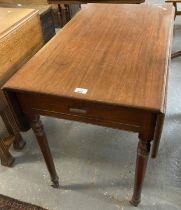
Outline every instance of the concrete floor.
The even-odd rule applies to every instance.
[[[133,210],[137,208],[131,206],[128,202],[132,195],[135,164],[136,149],[138,140],[136,134],[118,130],[51,118],[42,118],[44,125],[47,134],[57,170],[62,185],[60,189],[53,189],[50,185],[49,176],[32,131],[22,134],[27,143],[26,148],[21,152],[12,152],[17,159],[13,168],[0,167],[0,193],[6,195],[28,202],[36,204],[52,210],[121,210]],[[180,136],[181,123],[181,57],[171,61],[168,89],[167,111],[159,153],[156,160],[150,159],[144,185],[142,196],[142,202],[137,210],[181,210],[181,134]],[[173,43],[173,51],[181,48],[181,18],[177,17],[175,24]]]

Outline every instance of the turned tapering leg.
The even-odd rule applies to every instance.
[[[45,132],[44,133],[43,126],[40,120],[40,116],[38,115],[31,115],[33,116],[28,116],[30,121],[30,123],[35,135],[42,153],[45,160],[46,164],[47,167],[51,177],[51,181],[53,182],[53,187],[58,188],[59,186],[59,179],[56,172],[55,166],[53,160],[48,143]]]
[[[150,140],[143,139],[140,135],[139,137],[139,141],[137,149],[137,157],[136,164],[135,177],[134,186],[134,190],[132,198],[133,199],[129,202],[135,206],[136,206],[140,203],[141,199],[141,195],[142,187],[146,170],[148,160],[150,149]]]

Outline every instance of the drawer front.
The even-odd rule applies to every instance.
[[[21,93],[16,95],[20,103],[24,113],[28,114],[32,112],[37,113],[42,115],[53,116],[61,118],[86,122],[94,124],[101,124],[106,126],[115,127],[122,127],[120,126],[127,127],[133,127],[132,131],[139,131],[140,128],[143,127],[145,121],[145,117],[151,114],[147,111],[144,111],[136,109],[123,107],[112,105],[104,104],[96,102],[92,102],[82,100],[65,98],[55,97],[51,96],[39,95],[23,94]]]

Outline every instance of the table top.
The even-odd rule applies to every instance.
[[[37,12],[33,9],[28,9],[10,8],[1,8],[0,6],[0,38],[1,38],[6,34],[10,32],[8,31],[11,31],[21,23],[27,20],[27,18],[31,17],[32,15],[36,13]]]
[[[162,5],[134,5],[94,4],[80,12],[44,47],[22,68],[4,85],[5,90],[32,92],[37,94],[41,94],[72,98],[109,104],[114,104],[122,106],[152,110],[162,112],[164,108],[167,77],[168,61],[170,50],[174,13],[174,9],[170,4]],[[83,90],[76,92],[77,88],[83,88]]]

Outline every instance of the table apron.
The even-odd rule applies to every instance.
[[[25,115],[39,114],[39,115],[55,117],[70,120],[77,121],[99,125],[131,131],[135,132],[142,133],[146,131],[147,132],[149,127],[151,130],[151,132],[154,132],[154,128],[156,119],[156,115],[150,111],[133,108],[123,107],[110,104],[104,104],[96,102],[69,98],[43,95],[22,93],[16,93],[16,97],[20,105],[22,110]]]

